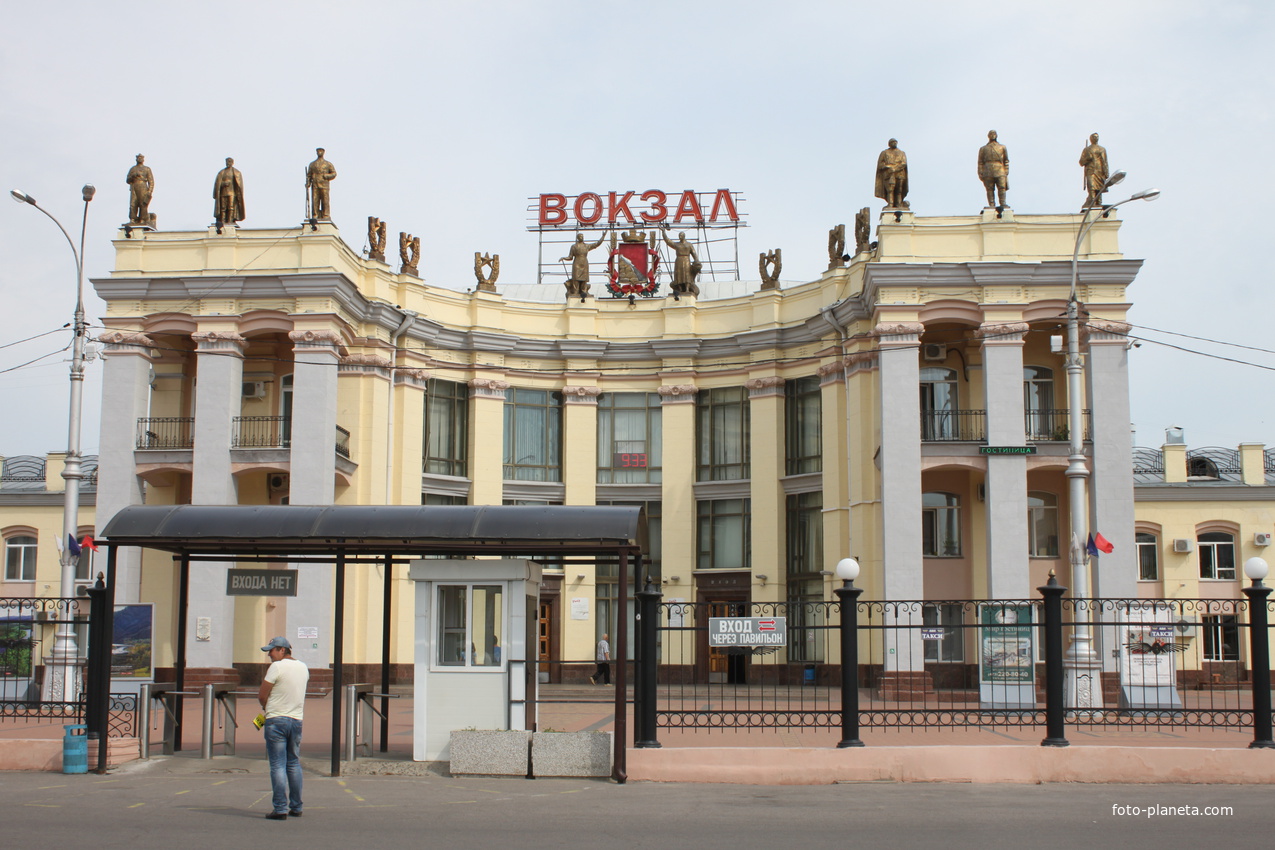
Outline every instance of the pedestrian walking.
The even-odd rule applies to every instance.
[[[299,757],[305,696],[310,672],[306,664],[292,657],[291,644],[284,636],[276,636],[263,648],[272,662],[259,689],[258,698],[265,716],[264,733],[273,795],[271,812],[266,815],[267,819],[278,820],[302,816],[302,772]]]
[[[595,656],[596,666],[595,672],[590,678],[591,684],[598,684],[598,679],[602,679],[602,684],[610,685],[610,648],[608,640],[608,635],[604,633],[597,644]]]

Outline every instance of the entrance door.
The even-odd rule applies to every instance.
[[[740,684],[747,684],[747,667],[749,658],[749,654],[718,647],[707,647],[709,683]],[[708,609],[708,617],[739,617],[748,616],[749,604],[742,602],[709,602]]]

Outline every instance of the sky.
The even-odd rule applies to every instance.
[[[1018,214],[1075,212],[1084,198],[1078,157],[1091,132],[1099,132],[1112,164],[1130,175],[1108,201],[1154,186],[1162,197],[1121,207],[1121,250],[1146,262],[1131,290],[1133,333],[1143,344],[1129,353],[1135,444],[1158,448],[1168,427],[1182,427],[1190,447],[1275,443],[1275,339],[1271,341],[1264,200],[1275,196],[1271,164],[1275,3],[1120,0],[999,4],[936,0],[889,3],[736,0],[381,2],[59,2],[8,4],[0,49],[1,187],[28,192],[79,241],[82,184],[96,185],[85,234],[85,277],[106,277],[113,265],[113,240],[128,211],[127,171],[142,152],[157,181],[150,209],[162,230],[198,230],[212,221],[212,181],[228,155],[243,173],[247,228],[295,228],[304,214],[303,170],[321,145],[339,172],[330,195],[334,221],[351,247],[362,249],[369,214],[388,221],[391,261],[399,230],[421,235],[424,281],[461,289],[473,285],[473,251],[501,254],[501,284],[536,281],[537,238],[527,230],[527,200],[548,193],[732,188],[742,194],[741,272],[756,278],[752,256],[782,247],[784,281],[813,280],[826,266],[827,229],[871,205],[876,156],[892,136],[908,154],[911,208],[917,215],[973,215],[986,203],[974,156],[994,128],[1011,155],[1009,203]],[[74,257],[55,225],[26,204],[0,203],[0,394],[10,405],[0,424],[0,455],[42,454],[67,448],[69,330],[75,299]],[[101,362],[86,371],[83,451],[96,453]],[[95,329],[103,306],[86,282],[85,307]]]

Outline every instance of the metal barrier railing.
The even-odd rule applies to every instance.
[[[208,683],[202,689],[201,758],[208,759],[213,758],[213,747],[224,746],[224,754],[232,757],[236,752],[236,731],[238,727],[236,713],[238,696],[254,696],[253,692],[238,692],[233,689],[239,687],[234,682]],[[218,708],[222,712],[224,733],[223,740],[215,741],[214,723]]]
[[[179,691],[174,682],[141,684],[137,710],[138,714],[137,731],[139,746],[140,759],[149,759],[151,744],[150,735],[152,719],[152,702],[159,702],[164,712],[163,755],[171,755],[175,754],[176,733],[180,723],[177,713],[177,701],[179,697],[199,695],[195,692]]]
[[[385,719],[386,715],[376,708],[371,701],[375,698],[398,698],[400,695],[374,692],[374,685],[367,683],[357,683],[345,685],[345,717],[346,721],[344,757],[348,762],[357,760],[359,747],[364,747],[369,758],[372,753],[372,744],[373,714]]]

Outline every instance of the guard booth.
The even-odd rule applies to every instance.
[[[427,560],[416,561],[409,567],[409,578],[415,583],[414,734],[413,758],[417,761],[450,760],[450,733],[457,729],[534,731],[537,683],[535,653],[537,644],[538,602],[542,571],[539,564],[524,559],[476,560]]]

